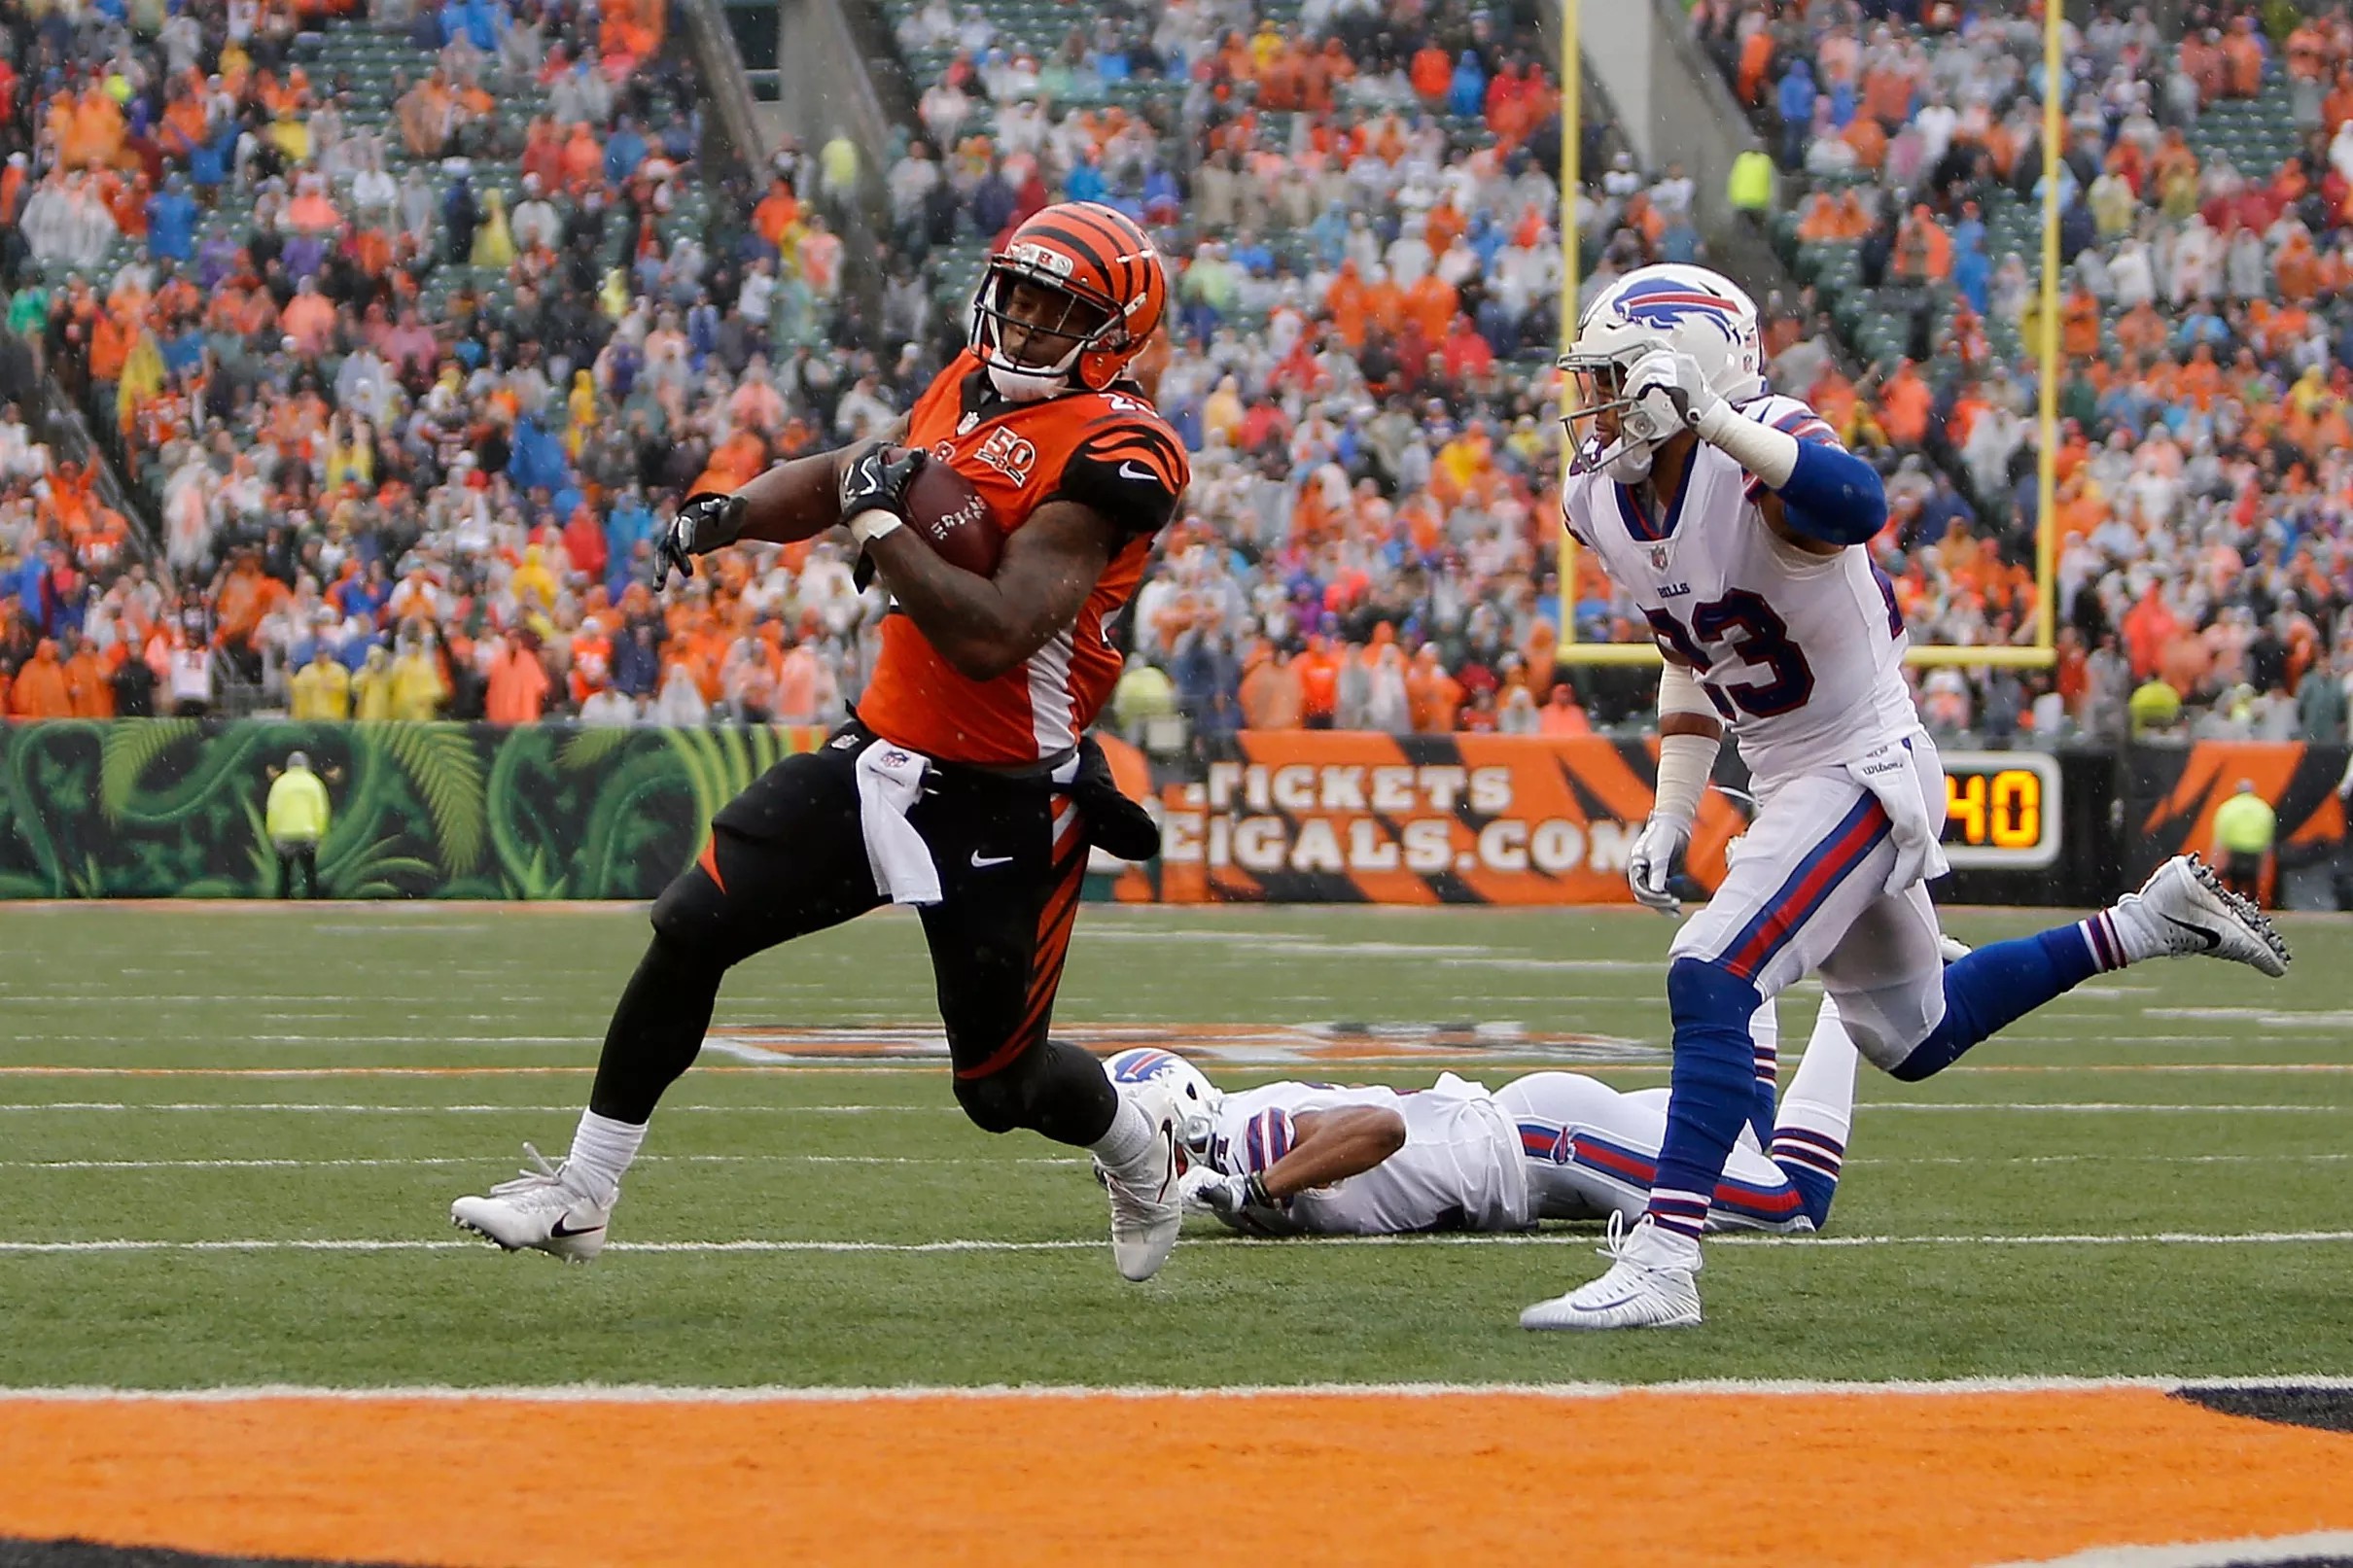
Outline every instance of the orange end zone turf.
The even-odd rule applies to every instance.
[[[1570,1398],[1522,1393],[876,1398],[729,1403],[448,1398],[6,1400],[0,1414],[0,1536],[86,1538],[213,1551],[518,1568],[528,1565],[976,1561],[1096,1565],[1115,1540],[1141,1555],[1179,1551],[1172,1521],[1208,1517],[1256,1558],[1361,1563],[1494,1560],[1953,1565],[2058,1555],[2095,1546],[2225,1539],[2353,1527],[2353,1437],[2221,1416],[2144,1387],[2024,1393],[1629,1393]]]

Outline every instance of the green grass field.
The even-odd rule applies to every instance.
[[[2353,923],[2291,921],[2297,970],[2277,984],[2234,966],[2174,961],[2095,981],[1923,1086],[1869,1073],[1830,1240],[1711,1246],[1701,1331],[1596,1339],[1521,1333],[1517,1309],[1597,1271],[1590,1227],[1505,1240],[1433,1238],[1374,1245],[1242,1241],[1197,1221],[1161,1276],[1136,1288],[1110,1271],[1102,1197],[1070,1150],[969,1129],[937,1063],[744,1069],[745,1049],[712,1052],[667,1101],[615,1220],[615,1246],[588,1270],[463,1242],[445,1222],[449,1198],[510,1174],[523,1139],[555,1153],[567,1142],[610,1005],[645,938],[633,908],[6,906],[0,922],[0,1385],[1172,1383],[2353,1373],[2344,1304],[2353,1287]],[[1072,1039],[1101,1025],[1511,1024],[1632,1042],[1605,1072],[1620,1087],[1664,1081],[1663,922],[1637,913],[1089,908],[1082,917],[1057,1024]],[[929,1024],[930,979],[913,921],[883,916],[745,965],[722,995],[718,1028]],[[1498,1044],[1468,1073],[1492,1084],[1556,1059],[1545,1046]],[[1437,1065],[1407,1059],[1377,1068],[1321,1063],[1311,1075],[1427,1083]],[[2027,914],[1955,914],[1955,934],[1980,941],[2042,923]],[[1815,991],[1784,997],[1785,1071],[1811,1022]],[[874,1250],[717,1249],[721,1242],[877,1243]],[[313,1069],[565,1068],[446,1076]],[[948,1241],[1023,1245],[893,1251]]]

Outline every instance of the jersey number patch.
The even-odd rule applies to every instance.
[[[1729,682],[1702,679],[1703,687],[1727,721],[1736,721],[1741,713],[1756,718],[1774,717],[1803,706],[1810,696],[1815,682],[1806,656],[1789,636],[1786,624],[1763,598],[1751,590],[1738,589],[1691,609],[1689,628],[1663,608],[1644,611],[1661,648],[1701,674],[1730,659],[1766,670],[1770,679]]]

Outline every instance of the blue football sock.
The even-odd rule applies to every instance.
[[[1697,1239],[1726,1162],[1757,1100],[1754,1047],[1748,1022],[1762,1002],[1756,988],[1718,965],[1688,958],[1673,961],[1667,984],[1675,1035],[1668,1121],[1647,1215],[1660,1227]]]
[[[1945,1017],[1939,1025],[1890,1074],[1899,1080],[1916,1082],[1944,1069],[1974,1046],[2104,968],[2080,923],[2027,937],[1987,945],[1950,964],[1944,970]]]
[[[1777,1148],[1774,1160],[1799,1195],[1806,1211],[1818,1231],[1826,1225],[1838,1185],[1837,1177],[1825,1174]]]

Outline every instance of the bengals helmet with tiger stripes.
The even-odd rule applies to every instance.
[[[1169,288],[1160,256],[1140,226],[1115,209],[1095,202],[1064,202],[1047,206],[1017,227],[987,265],[972,304],[968,344],[987,366],[998,393],[1011,401],[1030,401],[1072,391],[1101,392],[1119,379],[1161,326]],[[1071,347],[1050,365],[1017,364],[999,347],[1007,323],[1044,336],[1068,339]],[[1025,283],[1061,298],[1060,315],[1027,323],[1007,314],[1013,289]]]

